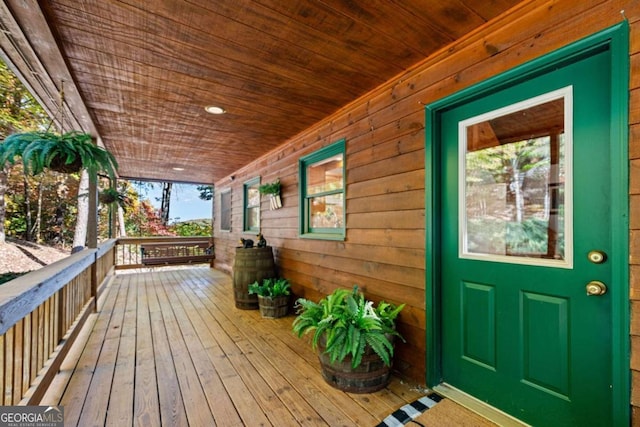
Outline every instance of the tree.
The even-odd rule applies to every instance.
[[[492,146],[467,153],[466,158],[466,187],[469,247],[483,247],[482,251],[501,253],[507,248],[512,253],[548,253],[550,257],[555,255],[557,249],[562,250],[563,242],[557,237],[562,233],[558,226],[559,220],[557,214],[550,216],[551,199],[562,197],[560,192],[553,197],[550,190],[550,184],[558,185],[560,181],[558,177],[550,176],[553,170],[560,174],[561,163],[551,161],[554,151],[563,152],[561,137],[553,136],[535,138]],[[555,164],[556,168],[551,168],[551,163]]]
[[[84,169],[81,173],[81,175],[78,192],[77,207],[77,217],[73,243],[72,244],[72,248],[83,248],[86,243],[88,225],[89,211],[89,173]]]
[[[209,186],[199,185],[201,186],[197,186],[197,190],[200,192],[199,197],[202,200],[208,201],[212,200],[213,196],[214,188],[213,186]]]
[[[4,140],[7,136],[17,131],[25,131],[41,129],[47,121],[47,115],[41,107],[30,94],[14,73],[10,71],[6,64],[0,60],[0,139]],[[8,165],[0,165],[0,243],[4,243],[6,234],[5,227],[6,208],[4,199],[7,189]]]
[[[172,189],[173,184],[169,182],[164,182],[162,185],[162,195],[160,213],[161,222],[164,227],[167,227],[169,223],[170,206],[170,202]]]

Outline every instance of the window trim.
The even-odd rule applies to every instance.
[[[306,238],[328,240],[345,240],[346,232],[346,140],[343,138],[332,144],[300,158],[298,162],[298,171],[300,187],[299,196],[299,238]],[[342,154],[342,189],[313,194],[314,198],[330,195],[341,194],[343,202],[342,228],[325,228],[314,230],[310,228],[309,223],[310,223],[308,202],[311,197],[307,195],[307,187],[306,178],[307,166],[339,154]]]
[[[261,203],[259,198],[257,206],[249,206],[248,190],[252,187],[258,188],[260,184],[260,175],[243,183],[243,232],[260,232],[261,210]],[[258,214],[257,223],[257,227],[249,227],[248,222],[249,218],[248,211],[251,208],[257,208]]]

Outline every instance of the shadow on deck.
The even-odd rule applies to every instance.
[[[295,337],[291,331],[292,315],[278,319],[262,319],[258,310],[240,310],[235,307],[230,276],[209,268],[189,268],[114,275],[98,303],[98,312],[92,315],[64,361],[59,372],[40,404],[65,406],[65,426],[130,425],[161,426],[228,426],[253,425],[296,426],[375,426],[397,409],[425,395],[424,391],[394,378],[386,389],[372,394],[348,394],[328,386],[322,378],[317,357],[306,342]]]

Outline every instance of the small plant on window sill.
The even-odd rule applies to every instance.
[[[258,191],[263,195],[268,194],[270,199],[270,210],[278,209],[282,207],[281,194],[281,184],[279,178],[275,181],[270,183],[266,183],[259,186]]]

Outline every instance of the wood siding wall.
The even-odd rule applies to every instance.
[[[640,405],[640,270],[640,119],[640,1],[565,0],[561,1],[526,1],[474,33],[426,59],[411,70],[373,91],[244,168],[216,184],[216,220],[220,214],[219,192],[232,188],[232,232],[220,231],[219,222],[215,221],[216,267],[231,271],[238,238],[252,236],[242,233],[242,183],[259,175],[263,184],[280,178],[283,185],[283,209],[271,211],[266,196],[262,200],[261,229],[269,244],[274,247],[280,274],[293,282],[296,295],[316,299],[339,287],[349,287],[358,283],[372,299],[408,303],[401,317],[400,329],[408,343],[399,346],[397,367],[408,376],[420,381],[425,380],[425,276],[424,105],[627,19],[631,28],[630,156],[631,160],[631,296],[634,314],[631,327],[632,335],[633,405]],[[342,242],[298,239],[298,158],[345,137],[347,153],[346,224],[346,240]]]

